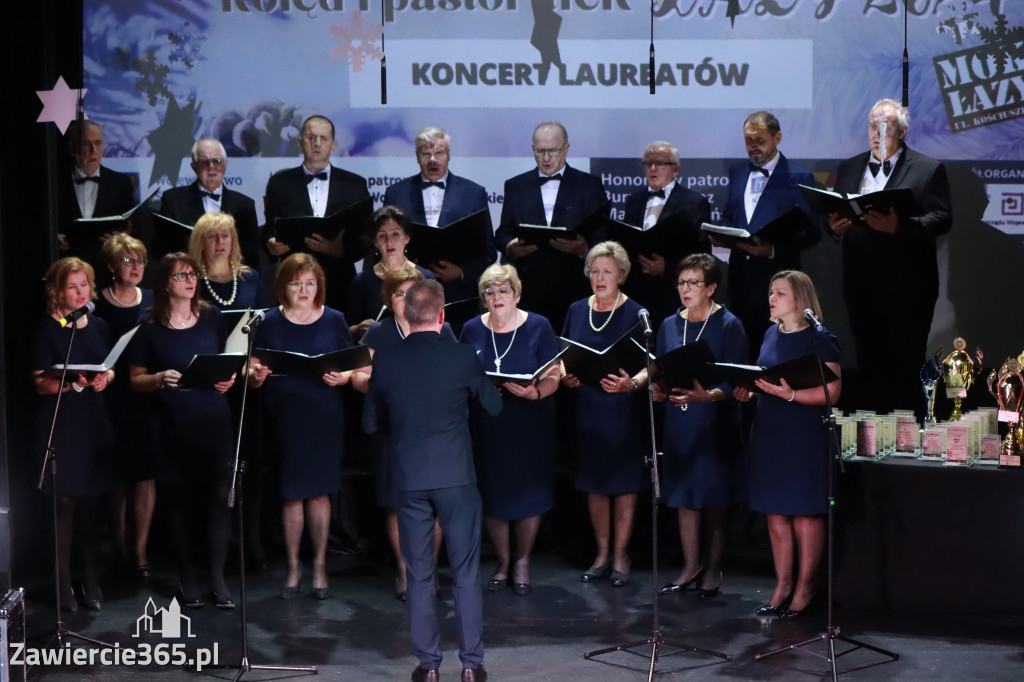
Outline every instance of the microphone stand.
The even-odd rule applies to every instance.
[[[824,368],[816,332],[823,329],[816,319],[811,322],[814,351],[817,358],[820,377],[825,394],[827,413],[821,418],[829,433],[829,450],[828,485],[827,538],[827,620],[825,630],[809,639],[755,655],[755,660],[761,660],[782,652],[794,649],[828,661],[830,665],[833,682],[838,682],[836,663],[838,657],[862,648],[884,655],[894,661],[899,660],[899,654],[841,635],[839,626],[834,624],[834,536],[836,502],[835,493],[836,466],[844,473],[832,401],[824,373]],[[825,656],[803,648],[821,640],[827,640],[827,651]],[[852,646],[836,655],[835,640],[840,640]]]
[[[70,323],[71,330],[52,417],[44,459],[38,480],[37,488],[42,490],[48,473],[50,478],[52,507],[52,517],[54,536],[54,571],[56,616],[54,632],[50,640],[51,644],[56,641],[58,648],[63,648],[66,638],[74,638],[102,647],[115,648],[114,644],[86,636],[71,630],[65,624],[62,617],[60,547],[58,524],[58,506],[57,485],[58,467],[57,451],[53,443],[63,390],[66,381],[77,324],[76,320]],[[65,549],[70,553],[72,543]]]
[[[238,542],[240,591],[239,596],[242,655],[234,682],[238,682],[245,674],[254,670],[266,670],[317,673],[319,669],[315,666],[252,665],[248,658],[246,575],[246,568],[244,542],[245,533],[244,494],[243,482],[245,471],[245,463],[240,454],[247,399],[248,377],[253,352],[255,327],[251,320],[248,334],[246,359],[243,368],[243,379],[242,396],[236,444],[236,450],[232,467],[232,481],[227,503],[229,508],[234,508],[237,500],[239,531],[239,538]]]
[[[651,635],[645,639],[589,652],[583,655],[587,660],[610,653],[620,651],[643,657],[648,657],[633,650],[651,644],[649,657],[648,682],[653,682],[657,663],[662,656],[666,657],[689,651],[730,660],[726,654],[692,645],[666,640],[663,634],[659,619],[658,552],[658,506],[660,498],[660,478],[658,464],[660,454],[657,449],[653,394],[652,333],[648,324],[645,330],[645,359],[648,376],[647,399],[649,418],[649,435],[651,447],[650,454],[644,458],[650,469],[651,486],[652,588],[652,614]],[[664,645],[675,649],[663,655],[660,650]]]

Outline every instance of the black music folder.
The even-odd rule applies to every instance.
[[[258,348],[253,351],[254,358],[258,358],[260,363],[271,368],[273,374],[277,375],[298,376],[318,380],[327,372],[342,372],[357,369],[371,364],[370,348],[366,346],[356,345],[348,348],[313,356],[297,352]]]
[[[654,362],[655,366],[654,380],[662,384],[669,390],[673,388],[691,389],[696,378],[706,390],[717,383],[712,365],[717,361],[707,342],[700,340],[692,344],[681,346],[657,357]]]
[[[445,320],[451,326],[456,337],[460,336],[462,328],[466,322],[481,314],[483,310],[481,302],[479,298],[468,298],[446,303],[444,307],[445,316]]]
[[[547,248],[551,248],[550,241],[557,238],[571,239],[581,235],[587,238],[594,232],[602,228],[605,220],[609,216],[611,208],[611,200],[606,200],[594,211],[587,216],[576,225],[571,227],[524,224],[517,225],[515,233],[520,242]]]
[[[187,253],[194,226],[180,222],[158,213],[153,213],[154,231],[151,259],[157,260],[166,254],[181,251]]]
[[[536,371],[531,374],[512,374],[488,371],[486,373],[492,384],[496,387],[500,387],[506,383],[514,383],[524,387],[532,384],[551,367],[559,362],[567,350],[567,348],[563,348],[550,360],[542,364]]]
[[[755,236],[770,243],[786,241],[787,235],[779,235],[780,232],[788,231],[794,222],[807,220],[799,206],[793,206],[784,213],[752,233],[744,229],[705,223],[700,228],[728,248],[733,248],[739,241],[751,241]]]
[[[716,363],[712,366],[719,382],[724,381],[734,387],[744,387],[751,391],[757,391],[754,381],[760,377],[779,386],[784,378],[792,388],[797,390],[816,387],[822,385],[817,356],[812,352],[767,368],[759,366],[724,363]],[[822,365],[826,383],[830,383],[838,378],[827,365]]]
[[[644,347],[634,338],[639,332],[640,323],[638,323],[606,349],[597,350],[566,338],[559,337],[565,351],[562,359],[567,373],[575,376],[585,385],[600,389],[600,381],[610,374],[618,376],[620,369],[625,370],[631,377],[646,366]]]
[[[124,224],[137,210],[152,199],[152,198],[160,189],[156,188],[138,204],[126,212],[120,215],[75,219],[71,227],[65,236],[70,249],[77,252],[95,247],[100,241],[102,236],[112,232],[125,231],[126,228]]]
[[[852,220],[857,219],[870,209],[884,214],[893,209],[899,216],[911,216],[919,213],[919,207],[911,189],[907,188],[884,189],[879,191],[861,195],[840,193],[798,184],[801,192],[813,210],[824,215],[835,213]]]
[[[461,219],[442,227],[434,227],[414,222],[409,247],[410,257],[422,266],[438,263],[443,260],[456,264],[460,264],[476,256],[489,251],[488,242],[488,231],[492,229],[490,219],[489,209],[485,208]]]
[[[335,239],[343,230],[342,243],[347,257],[351,258],[366,251],[367,245],[363,237],[364,227],[373,212],[373,197],[366,197],[329,216],[321,217],[306,216],[292,217],[278,217],[274,224],[276,240],[289,246],[291,252],[308,253],[309,249],[305,246],[305,239],[317,233],[327,239]]]
[[[677,245],[687,233],[684,223],[690,217],[686,212],[681,211],[667,215],[648,230],[643,230],[642,226],[636,226],[604,216],[600,228],[606,237],[621,244],[632,258],[640,255],[649,256],[654,255],[671,256],[678,252],[681,247]]]
[[[199,354],[195,356],[183,372],[178,384],[181,389],[212,389],[216,384],[227,380],[240,371],[245,361],[245,355],[232,353],[222,354]]]

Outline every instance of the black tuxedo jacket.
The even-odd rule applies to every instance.
[[[246,264],[256,269],[259,265],[259,241],[258,222],[253,199],[239,192],[229,189],[222,185],[220,189],[222,212],[229,214],[234,218],[243,258]],[[186,186],[169,189],[163,193],[161,200],[160,213],[174,220],[193,226],[205,213],[199,182],[194,182]]]
[[[449,170],[438,225],[443,227],[488,207],[487,193],[484,187],[467,179],[454,175]],[[447,301],[477,297],[477,282],[484,269],[495,260],[493,231],[488,229],[488,248],[462,263],[456,263],[463,269],[463,279],[457,282],[443,283]],[[390,186],[385,191],[383,203],[399,207],[416,223],[427,224],[422,192],[420,185],[421,175],[417,174]]]
[[[683,228],[675,232],[665,253],[658,254],[665,258],[665,271],[661,277],[645,275],[636,259],[631,255],[631,271],[623,287],[625,292],[650,310],[652,320],[659,322],[676,311],[680,305],[675,276],[675,267],[682,258],[693,253],[710,253],[710,243],[700,225],[710,221],[710,204],[706,197],[683,187],[677,183],[668,196],[658,220],[659,224],[671,216],[682,214]],[[624,222],[642,227],[648,200],[646,187],[629,195],[625,202]]]
[[[93,214],[94,218],[118,216],[130,210],[135,204],[135,192],[130,178],[126,175],[108,168],[101,166],[95,207]],[[60,231],[65,235],[75,228],[74,221],[83,217],[75,191],[71,171],[59,175],[59,183]],[[98,242],[94,247],[84,249],[80,252],[70,251],[60,255],[77,256],[93,265],[99,275],[107,272],[105,265],[101,262],[100,251],[101,246]],[[132,217],[132,223],[136,222],[146,207],[142,207]]]
[[[309,197],[304,169],[300,166],[279,171],[271,176],[268,182],[264,199],[265,223],[261,237],[264,244],[276,234],[274,224],[277,217],[313,216],[313,210]],[[344,311],[347,306],[349,285],[355,274],[354,264],[363,254],[347,254],[338,260],[321,254],[314,254],[325,270],[327,278],[327,305]],[[368,196],[366,180],[361,176],[331,165],[327,205],[324,215],[329,216]]]
[[[746,217],[744,194],[750,173],[749,162],[738,163],[729,169],[729,193],[722,220],[727,225],[755,232],[796,206],[802,210],[801,218],[775,234],[773,258],[753,256],[737,248],[730,250],[728,292],[730,310],[743,322],[754,361],[764,333],[770,323],[767,291],[772,276],[779,271],[790,269],[801,269],[800,252],[818,243],[822,234],[821,220],[810,209],[796,185],[802,184],[814,187],[814,177],[807,169],[792,163],[780,152],[780,159],[767,182],[750,221]]]
[[[912,190],[920,210],[914,215],[900,216],[898,230],[891,235],[872,230],[864,222],[855,222],[843,238],[844,290],[852,319],[858,312],[871,316],[870,310],[881,305],[882,301],[900,302],[900,312],[926,316],[929,325],[938,291],[938,268],[936,258],[936,237],[948,232],[952,225],[949,185],[944,164],[905,147],[892,171],[885,189],[906,187]],[[835,191],[845,193],[857,193],[871,152],[864,152],[841,163],[838,169]]]
[[[433,332],[414,332],[403,343],[377,351],[361,423],[368,434],[389,427],[393,446],[393,481],[395,491],[429,490],[469,485],[476,482],[469,425],[469,404],[474,401],[490,415],[498,414],[502,407],[501,397],[489,382],[472,346],[454,343]]]
[[[515,237],[516,226],[521,223],[547,225],[540,187],[538,172],[535,168],[505,181],[501,221],[495,235],[496,243],[505,260],[510,260],[516,266],[523,284],[523,292],[520,307],[547,317],[555,329],[560,329],[569,304],[590,293],[589,283],[583,275],[583,259],[549,248],[542,248],[524,258],[508,259],[506,248]],[[575,227],[606,200],[607,195],[599,178],[565,165],[555,204],[551,225],[571,228]]]

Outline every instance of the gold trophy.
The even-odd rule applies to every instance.
[[[1024,357],[1023,353],[1019,358],[1008,358],[997,371],[993,369],[988,378],[989,391],[997,399],[999,406],[999,420],[1009,423],[1009,431],[1002,444],[999,462],[1001,466],[1021,466],[1020,454],[1024,445],[1024,426],[1021,419],[1021,408],[1024,401],[1024,376],[1021,371],[1022,361]]]
[[[946,397],[954,400],[954,407],[949,419],[950,423],[960,420],[963,416],[961,408],[962,402],[980,369],[983,356],[979,348],[975,351],[978,358],[978,369],[975,368],[975,364],[965,349],[967,345],[963,338],[955,338],[954,343],[954,350],[941,362],[941,375],[946,384]]]

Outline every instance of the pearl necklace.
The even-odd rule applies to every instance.
[[[114,303],[120,307],[130,307],[134,306],[138,298],[137,288],[133,287],[133,296],[129,302],[125,302],[118,298],[111,284],[108,288],[108,292]]]
[[[594,306],[588,302],[588,321],[593,331],[600,332],[609,324],[620,302],[622,294],[621,290],[619,290],[613,307],[604,323],[599,327],[594,325],[593,318]],[[597,298],[594,294],[594,302],[597,303]]]
[[[695,343],[698,342],[710,318],[714,312],[713,305],[708,312],[702,325],[694,341]],[[687,339],[688,317],[684,317],[684,324],[682,340],[682,344],[683,346],[687,345]],[[686,403],[679,407],[684,412],[688,410],[689,403]]]
[[[508,353],[513,345],[518,327],[519,315],[519,311],[516,309],[516,326],[514,326],[511,339],[505,351],[499,355],[497,346],[493,320],[489,320],[491,323],[490,329],[495,356],[494,362],[496,371],[500,373],[502,360]]]
[[[168,320],[171,324],[172,328],[180,330],[186,329],[192,325],[194,318],[194,313],[190,310],[189,320],[185,322],[183,326],[178,326],[174,321],[171,315],[168,316]]]
[[[228,306],[234,303],[237,295],[238,287],[238,272],[234,266],[231,266],[232,278],[232,292],[230,298],[227,300],[222,299],[213,289],[207,275],[205,267],[201,265],[200,268],[203,280],[208,291],[215,301],[222,306]]]
[[[311,308],[308,316],[304,321],[300,322],[292,318],[284,307],[283,305],[281,308],[283,314],[287,320],[295,324],[305,325],[309,324],[316,310],[315,308]]]
[[[403,333],[397,318],[393,318],[395,323],[396,329],[401,339],[404,340],[407,336]]]

